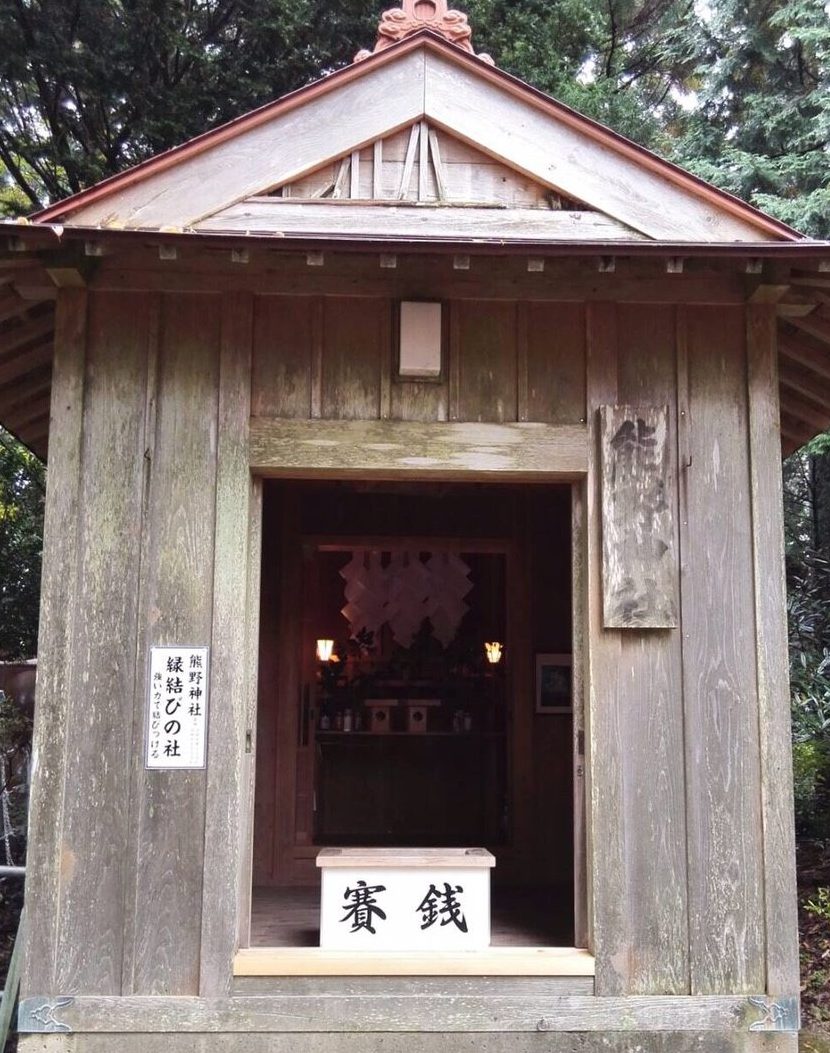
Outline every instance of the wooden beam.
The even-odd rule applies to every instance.
[[[209,852],[205,858],[202,901],[201,964],[199,972],[199,994],[206,997],[229,994],[231,978],[230,961],[235,950],[239,921],[236,912],[243,897],[239,882],[244,879],[247,832],[243,806],[246,799],[246,736],[251,730],[244,660],[246,645],[246,597],[243,585],[248,573],[249,503],[250,478],[247,460],[251,391],[250,381],[254,308],[252,295],[238,292],[223,299],[220,357],[212,634],[212,689],[208,736],[208,771],[222,772],[222,778],[208,779],[205,823],[206,843],[223,845],[223,866],[216,866]]]
[[[383,138],[378,138],[373,145],[373,169],[372,196],[374,200],[380,200],[383,195],[383,183],[382,179],[383,171]]]
[[[250,229],[296,235],[337,234],[357,237],[440,238],[464,240],[479,238],[494,238],[543,243],[561,240],[637,241],[642,239],[616,220],[598,212],[530,209],[526,208],[494,209],[482,208],[418,207],[413,203],[373,207],[345,203],[336,207],[331,204],[311,202],[300,203],[278,198],[254,197],[233,205],[197,224],[197,229],[206,232],[243,232]]]
[[[3,423],[12,432],[22,431],[29,427],[36,425],[41,425],[49,420],[49,413],[50,401],[48,392],[25,409],[15,413],[6,414]]]
[[[801,367],[784,357],[780,364],[779,373],[779,382],[781,387],[797,393],[816,405],[819,410],[825,408],[830,416],[830,385],[809,369]]]
[[[0,334],[0,355],[4,355],[46,336],[51,336],[54,330],[55,322],[53,315],[49,312],[43,316],[6,330]]]
[[[0,387],[0,403],[22,402],[49,390],[51,386],[51,366],[39,368],[10,383]]]
[[[473,473],[482,478],[575,478],[587,471],[587,429],[583,426],[531,424],[430,423],[379,421],[300,421],[258,417],[251,420],[250,468],[257,474],[288,477],[363,478],[367,473],[378,479],[415,478],[454,478],[459,472]]]
[[[488,989],[487,994],[450,997],[422,994],[368,997],[332,994],[321,998],[314,994],[208,999],[185,997],[107,997],[29,998],[20,1005],[18,1029],[22,1034],[61,1030],[73,1033],[125,1035],[221,1033],[252,1034],[280,1032],[298,1034],[400,1032],[418,1033],[465,1032],[550,1034],[543,1043],[556,1032],[680,1032],[685,1031],[718,1032],[716,1049],[732,1051],[724,1035],[761,1031],[793,1033],[798,1029],[797,1005],[790,1001],[776,1002],[764,995],[606,997],[550,995],[543,993],[498,995]],[[746,1051],[778,1051],[767,1036],[763,1045],[739,1047]],[[660,1045],[660,1050],[677,1049],[677,1045]],[[629,1038],[623,1049],[632,1049]]]
[[[795,276],[790,278],[791,285],[795,285],[821,289],[830,289],[830,277],[825,278],[816,276]]]
[[[822,432],[830,428],[830,408],[823,410],[788,390],[782,397],[782,405],[790,413],[814,429],[814,433]],[[782,381],[782,386],[786,388]]]
[[[4,322],[10,319],[24,314],[32,308],[32,303],[24,300],[12,289],[10,289],[0,297],[0,323]]]
[[[789,291],[791,287],[787,284],[760,284],[755,289],[749,298],[749,302],[754,303],[778,303]]]
[[[830,321],[817,312],[814,312],[805,317],[792,317],[788,319],[791,324],[802,331],[819,340],[825,344],[830,345]]]
[[[12,270],[16,272],[23,271],[38,267],[41,263],[40,256],[33,253],[34,254],[25,256],[20,255],[10,256],[0,255],[0,267],[5,271]]]
[[[21,298],[33,304],[48,301],[55,301],[58,296],[58,289],[51,280],[44,270],[26,276],[25,280],[16,280],[14,286],[15,290]]]
[[[808,442],[815,436],[816,432],[802,421],[794,417],[788,413],[786,407],[782,405],[780,417],[782,432],[786,434],[788,438],[792,440],[794,444],[794,448],[798,448],[804,445]]]
[[[825,379],[830,379],[830,353],[819,346],[814,346],[799,337],[788,332],[781,332],[779,336],[779,350],[784,357],[805,366]]]
[[[52,402],[55,431],[52,442],[45,514],[42,597],[37,688],[39,703],[35,712],[34,752],[38,759],[37,778],[33,779],[29,821],[32,834],[28,852],[27,913],[38,921],[28,929],[21,997],[54,987],[58,938],[64,785],[70,676],[69,668],[76,607],[81,486],[81,455],[86,336],[87,298],[85,290],[65,290],[58,304]]]
[[[28,433],[25,439],[20,439],[43,460],[45,460],[46,448],[48,444],[49,430],[48,424],[44,427],[34,429]]]
[[[417,281],[418,294],[430,299],[515,301],[522,298],[548,302],[607,300],[610,294],[608,283],[599,281],[591,259],[579,262],[546,259],[544,280],[527,272],[525,257],[497,262],[475,254],[476,268],[464,274],[448,271],[453,257],[432,257],[419,264],[418,259],[399,250],[397,271],[381,271],[376,263],[381,247],[373,254],[356,258],[331,251],[326,257],[327,267],[308,273],[305,248],[285,257],[275,252],[268,262],[268,270],[232,268],[218,259],[201,260],[199,269],[182,268],[163,273],[143,255],[129,265],[107,268],[106,261],[93,280],[90,288],[117,291],[204,292],[249,291],[265,296],[370,296],[411,299],[413,281]],[[623,272],[613,279],[613,299],[617,302],[660,303],[746,304],[746,292],[742,276],[727,272],[688,273],[673,277],[628,260]]]
[[[440,149],[440,145],[438,135],[434,129],[429,129],[429,136],[430,152],[436,181],[438,198],[441,202],[447,199],[447,182]]]
[[[792,762],[782,480],[780,456],[777,330],[773,305],[750,305],[747,314],[749,425],[756,638],[764,857],[767,992],[775,999],[788,998],[797,1004],[800,987],[799,956]]]
[[[87,284],[87,277],[80,267],[66,266],[48,266],[46,271],[57,288],[84,288]]]
[[[590,947],[596,955],[596,993],[604,998],[628,994],[633,963],[629,952],[625,830],[621,714],[622,700],[618,678],[622,657],[622,632],[604,629],[602,585],[602,533],[600,425],[599,407],[619,401],[618,306],[612,303],[589,304],[586,314],[586,390],[587,418],[590,430],[588,475],[585,486],[586,553],[586,595],[583,641],[585,652],[586,785]]]
[[[419,167],[418,190],[418,199],[420,203],[428,200],[429,149],[429,129],[426,121],[420,122],[419,147]]]
[[[420,133],[420,124],[416,123],[412,127],[405,157],[404,165],[398,190],[397,195],[398,200],[404,200],[408,192],[412,176]]]
[[[794,319],[806,317],[813,313],[818,305],[814,299],[810,301],[795,301],[779,302],[776,307],[778,317],[784,319]]]
[[[360,150],[355,150],[351,152],[350,163],[350,193],[349,195],[352,200],[357,200],[360,196]]]
[[[346,155],[341,161],[335,181],[331,197],[335,200],[341,199],[344,194],[351,167],[351,157]]]
[[[53,351],[53,343],[49,341],[33,348],[20,352],[12,357],[0,357],[0,386],[4,386],[30,373],[37,368],[44,366],[52,361]]]
[[[392,952],[357,955],[342,951],[325,951],[318,948],[254,948],[238,951],[233,964],[234,976],[535,976],[588,977],[594,976],[594,958],[587,951],[575,948],[534,948],[492,947],[484,951],[455,953],[445,951],[436,953],[412,952],[402,953]]]

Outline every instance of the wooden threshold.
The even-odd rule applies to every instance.
[[[233,976],[541,976],[594,977],[594,957],[586,950],[567,947],[497,947],[485,950],[437,954],[429,952],[385,952],[358,954],[347,951],[329,951],[316,948],[248,948],[238,951],[233,963]]]

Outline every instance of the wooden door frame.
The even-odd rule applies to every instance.
[[[575,946],[591,948],[590,920],[590,848],[586,832],[586,758],[580,751],[584,749],[584,711],[586,694],[588,641],[584,639],[586,610],[588,605],[585,553],[587,548],[586,519],[587,478],[571,469],[564,471],[534,472],[520,481],[546,485],[570,484],[571,509],[573,656],[574,671],[573,726],[573,813],[574,853],[573,896]],[[258,684],[259,597],[260,589],[262,529],[262,491],[264,478],[321,481],[333,479],[331,469],[305,470],[300,477],[293,466],[280,473],[272,464],[266,473],[254,471],[252,475],[252,499],[250,505],[248,586],[246,590],[246,680],[248,687],[251,751],[246,786],[242,787],[245,815],[244,867],[239,876],[238,903],[239,908],[238,947],[250,947],[250,919],[252,892],[253,830],[253,810],[256,764],[256,744],[255,737]],[[517,482],[515,475],[502,480],[496,473],[460,468],[441,476],[459,483],[487,482],[492,484]],[[435,482],[435,473],[412,467],[404,477],[409,481]],[[360,478],[389,479],[383,468],[362,473]]]

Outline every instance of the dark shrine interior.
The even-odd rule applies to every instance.
[[[573,739],[568,697],[557,698],[555,708],[537,697],[537,657],[566,662],[572,651],[571,576],[571,498],[569,485],[268,481],[264,491],[254,854],[253,943],[307,942],[281,913],[306,914],[306,938],[312,924],[318,878],[314,856],[324,846],[438,847],[482,846],[494,853],[494,943],[500,931],[497,906],[540,904],[547,923],[536,933],[515,924],[503,943],[568,944],[573,931]]]

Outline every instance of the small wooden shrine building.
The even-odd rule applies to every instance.
[[[830,424],[830,245],[808,239],[503,73],[473,49],[467,19],[440,0],[410,0],[383,16],[376,48],[349,67],[3,230],[0,258],[0,420],[49,462],[24,971],[19,1021],[22,1053],[370,1051],[505,1050],[795,1053],[799,994],[782,529],[781,457]],[[318,946],[318,851],[346,846],[414,850],[486,849],[494,855],[490,945],[478,950],[373,950],[366,920],[381,923],[366,883],[354,952]],[[461,930],[460,883],[411,908]]]

